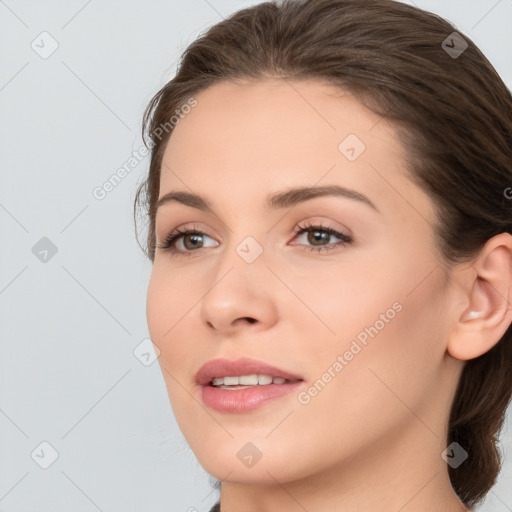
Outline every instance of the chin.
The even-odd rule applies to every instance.
[[[296,454],[300,447],[274,447],[271,443],[257,440],[252,443],[245,438],[242,442],[239,438],[229,440],[213,451],[210,445],[203,450],[197,447],[191,448],[203,469],[219,481],[253,484],[275,484],[277,479],[281,484],[307,477],[311,469],[303,460],[305,468],[295,463],[291,465],[289,460],[297,460]]]

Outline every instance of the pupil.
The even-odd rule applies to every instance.
[[[191,247],[187,247],[187,243],[186,242],[189,237],[192,239],[192,237],[195,241],[192,245],[192,248],[197,247],[197,242],[201,237],[201,236],[196,234],[192,234],[187,236],[184,238],[184,243],[187,248],[190,249]]]
[[[329,236],[329,234],[325,232],[320,231],[316,230],[318,231],[314,231],[310,232],[309,240],[308,240],[310,243],[314,241],[321,241],[323,237],[324,238]]]

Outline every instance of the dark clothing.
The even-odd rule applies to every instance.
[[[208,512],[220,512],[220,500],[219,502]]]

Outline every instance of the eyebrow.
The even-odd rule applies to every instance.
[[[367,205],[377,212],[380,212],[373,202],[366,196],[354,190],[337,185],[327,185],[318,187],[299,187],[290,189],[267,196],[265,204],[266,209],[273,210],[287,208],[318,197],[333,196],[341,197],[357,201]],[[161,206],[165,204],[178,203],[207,212],[214,213],[211,203],[207,200],[199,195],[184,191],[171,191],[162,196],[156,203],[156,211]]]

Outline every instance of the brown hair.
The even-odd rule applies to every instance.
[[[266,2],[239,11],[209,29],[191,44],[183,54],[176,75],[151,100],[144,114],[143,125],[144,142],[152,151],[148,177],[138,188],[134,206],[134,215],[141,206],[149,225],[144,253],[153,261],[155,252],[155,205],[159,195],[160,170],[164,149],[173,130],[161,129],[177,109],[193,95],[221,81],[281,76],[286,79],[317,79],[351,92],[368,108],[394,122],[406,151],[412,179],[428,193],[436,206],[437,218],[435,229],[438,249],[448,263],[464,262],[475,256],[489,238],[503,232],[512,233],[512,202],[503,191],[512,184],[512,96],[492,65],[468,37],[462,36],[468,46],[459,56],[453,49],[463,49],[462,41],[453,35],[455,27],[439,16],[392,0],[285,0],[281,2]],[[488,353],[466,362],[452,403],[446,443],[458,442],[468,453],[468,458],[456,469],[448,467],[453,488],[465,505],[471,507],[480,502],[494,484],[501,468],[497,442],[512,391],[512,325],[501,339]]]

